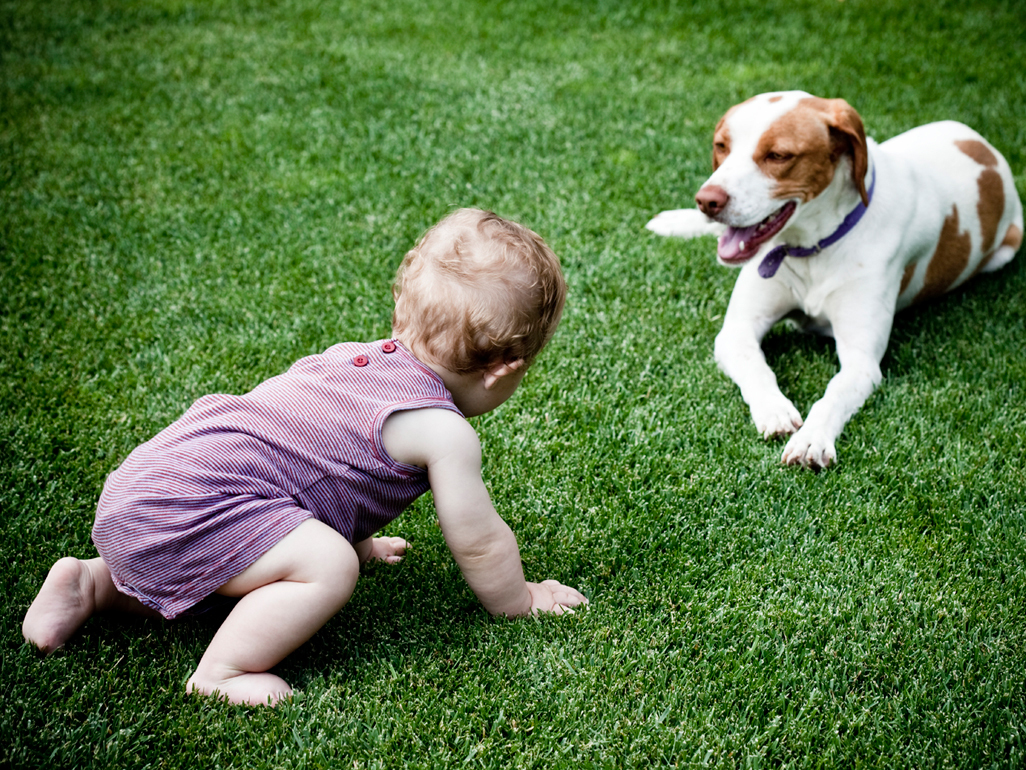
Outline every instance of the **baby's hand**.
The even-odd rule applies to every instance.
[[[372,538],[370,552],[367,558],[381,560],[391,564],[401,561],[402,557],[409,546],[408,542],[402,538],[398,537],[382,537],[378,538]]]
[[[561,584],[555,580],[546,580],[539,583],[526,582],[531,598],[530,614],[535,614],[539,612],[551,612],[558,615],[565,613],[573,613],[572,607],[589,603],[585,596],[575,589]]]

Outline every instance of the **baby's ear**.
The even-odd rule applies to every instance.
[[[492,389],[501,379],[514,373],[523,367],[525,363],[524,359],[518,359],[510,363],[502,362],[494,365],[485,371],[484,376],[484,386],[486,390]]]

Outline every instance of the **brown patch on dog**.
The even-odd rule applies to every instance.
[[[768,100],[770,104],[771,103],[775,103],[781,100],[782,100],[783,97],[779,95],[772,97]]]
[[[713,172],[717,169],[730,153],[731,139],[729,128],[726,123],[727,118],[734,109],[733,107],[718,123],[714,132],[713,143],[712,164]]]
[[[916,267],[916,263],[912,263],[907,265],[904,271],[901,281],[899,292],[899,296],[903,294],[907,288],[915,272]]]
[[[778,199],[798,198],[806,203],[817,196],[832,182],[841,155],[850,154],[853,160],[853,181],[865,203],[869,203],[864,182],[868,161],[862,124],[856,112],[844,100],[808,97],[800,100],[796,107],[775,121],[760,138],[753,159],[763,173],[778,181],[772,196]]]
[[[978,163],[989,168],[998,165],[997,158],[988,146],[984,143],[978,140],[958,140],[954,143],[958,149]]]
[[[713,145],[712,167],[714,172],[730,153],[731,145],[731,140],[729,128],[727,122],[731,115],[741,107],[756,100],[759,96],[753,96],[740,103],[733,106],[720,118],[714,130]]]
[[[984,256],[974,269],[974,275],[982,270],[988,263],[993,255],[998,226],[1005,209],[1005,198],[1004,185],[1001,175],[994,169],[998,164],[998,158],[987,144],[979,140],[958,140],[954,143],[958,149],[977,163],[985,167],[977,180],[979,195],[977,207],[981,230],[981,251]],[[1019,230],[1013,225],[1006,234],[1005,239],[1012,235],[1012,229]],[[1021,242],[1021,232],[1019,236]]]
[[[798,198],[806,203],[821,193],[832,181],[835,170],[832,154],[829,130],[817,111],[803,102],[776,120],[761,136],[752,158],[765,175],[777,181],[772,197],[780,199]]]
[[[979,197],[977,207],[980,222],[982,239],[981,251],[989,256],[993,248],[1001,218],[1005,207],[1005,197],[1003,183],[1001,176],[995,169],[987,167],[978,178]]]
[[[1014,251],[1018,249],[1022,242],[1022,232],[1020,228],[1013,224],[1009,228],[1006,233],[1005,237],[1000,246],[1009,246]],[[987,253],[974,269],[972,277],[983,271],[997,250],[996,248],[993,252]]]
[[[864,127],[858,112],[842,99],[826,99],[815,97],[808,97],[799,102],[809,106],[820,114],[821,119],[825,121],[830,133],[832,155],[835,166],[842,155],[847,154],[852,157],[852,172],[853,182],[864,204],[870,204],[865,184],[865,176],[868,170],[868,151]]]
[[[922,302],[940,295],[947,291],[964,270],[968,263],[971,250],[971,241],[968,231],[960,232],[959,218],[957,206],[953,206],[952,213],[945,219],[936,250],[928,265],[923,287],[912,301],[915,303]]]
[[[1001,246],[1009,246],[1014,251],[1018,250],[1022,243],[1023,239],[1023,232],[1019,227],[1013,224],[1009,228],[1003,241],[1002,242]]]
[[[865,183],[865,177],[868,171],[868,148],[863,124],[858,112],[842,99],[820,99],[821,108],[825,110],[831,133],[835,156],[839,159],[842,154],[849,154],[852,158],[852,169],[853,181],[864,205],[869,206],[869,198]]]

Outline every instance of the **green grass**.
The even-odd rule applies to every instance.
[[[0,765],[20,768],[611,767],[1023,767],[1026,754],[1026,267],[1022,260],[896,322],[880,388],[844,431],[837,468],[817,475],[778,465],[782,444],[759,439],[736,389],[710,357],[735,274],[714,264],[713,243],[658,239],[642,227],[659,210],[686,206],[708,171],[710,130],[730,104],[768,89],[797,88],[850,100],[878,141],[930,120],[955,118],[975,126],[1006,155],[1026,195],[1026,11],[1018,0],[699,0],[693,3],[249,0],[0,2],[0,576],[7,587],[0,624]],[[486,477],[500,511],[518,534],[528,575],[579,585],[593,603],[574,617],[492,621],[462,582],[424,498],[387,530],[416,544],[402,565],[369,567],[350,605],[279,668],[301,694],[277,710],[249,710],[183,697],[184,683],[216,627],[216,618],[168,623],[97,617],[60,654],[44,661],[21,641],[20,619],[55,558],[93,555],[88,532],[103,479],[131,451],[208,392],[244,392],[303,356],[340,341],[388,334],[391,278],[402,255],[429,224],[462,205],[488,207],[537,229],[562,257],[571,291],[561,330],[510,404],[476,421],[486,451]],[[832,343],[779,330],[765,344],[785,391],[805,413],[837,368]]]

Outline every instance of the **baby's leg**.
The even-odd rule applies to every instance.
[[[108,610],[116,610],[156,617],[161,615],[137,600],[118,592],[111,578],[109,570],[101,558],[87,560],[65,557],[54,564],[25,616],[22,629],[25,639],[47,654],[62,646],[93,613]]]
[[[217,591],[228,596],[242,597],[220,627],[186,685],[188,691],[206,694],[217,693],[231,702],[254,705],[272,705],[293,692],[288,684],[268,671],[307,640],[350,599],[359,575],[359,561],[353,546],[335,530],[314,519],[307,519],[245,571]]]

